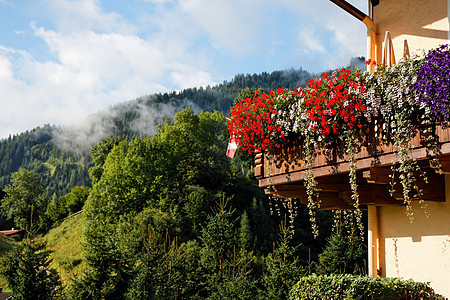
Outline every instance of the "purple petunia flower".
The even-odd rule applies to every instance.
[[[450,121],[450,50],[449,45],[443,45],[436,49],[430,50],[425,58],[423,66],[419,69],[417,82],[413,87],[418,92],[420,101],[424,103],[429,107],[431,112],[435,114],[438,121]]]

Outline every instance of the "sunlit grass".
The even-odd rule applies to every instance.
[[[67,283],[70,277],[79,274],[84,270],[85,264],[83,260],[82,244],[83,230],[84,232],[85,220],[82,213],[64,221],[59,225],[49,231],[50,232],[43,237],[47,242],[47,249],[51,251],[53,260],[51,268],[55,268],[60,275],[63,282]]]

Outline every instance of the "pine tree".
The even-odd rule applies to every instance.
[[[299,259],[295,255],[296,247],[290,246],[291,233],[290,229],[286,226],[286,220],[280,226],[279,241],[276,247],[274,244],[273,253],[268,255],[266,259],[266,268],[262,280],[263,284],[263,288],[260,292],[261,299],[288,299],[289,292],[292,287],[301,277],[305,275],[306,271],[301,265]]]
[[[336,212],[335,221],[335,226],[331,235],[327,241],[327,245],[323,252],[319,256],[319,260],[318,273],[323,274],[351,274],[358,275],[365,274],[364,270],[365,268],[367,253],[367,249],[360,234],[359,234],[354,216],[352,212],[342,212]]]
[[[50,268],[51,261],[50,254],[46,249],[46,243],[37,242],[29,238],[27,238],[2,260],[0,272],[7,282],[8,286],[12,291],[12,295],[15,300],[36,300],[61,299],[62,295],[62,289],[59,277],[55,269]]]
[[[240,247],[246,250],[251,251],[253,246],[253,239],[250,224],[247,213],[248,212],[244,211],[241,216],[240,222],[239,233],[239,237]]]

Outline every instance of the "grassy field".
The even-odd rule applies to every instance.
[[[52,229],[43,237],[47,242],[47,247],[52,253],[53,262],[51,267],[56,269],[60,275],[63,282],[66,284],[70,277],[79,274],[85,267],[83,260],[82,245],[82,241],[85,222],[83,214],[79,214],[64,221],[58,226]]]

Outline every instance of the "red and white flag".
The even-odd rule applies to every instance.
[[[227,149],[226,155],[231,158],[233,158],[235,154],[237,147],[237,145],[234,136],[230,136],[230,138]]]

